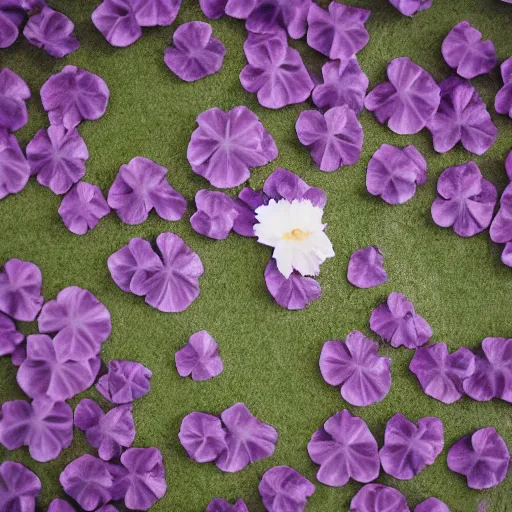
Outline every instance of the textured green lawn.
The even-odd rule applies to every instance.
[[[169,168],[168,180],[190,200],[186,218],[174,223],[161,220],[153,212],[142,226],[126,226],[113,213],[83,238],[72,234],[63,225],[57,212],[61,199],[32,179],[23,192],[0,201],[0,263],[13,256],[35,262],[43,272],[43,295],[50,301],[62,287],[76,285],[89,289],[111,310],[114,331],[102,351],[102,358],[139,360],[153,371],[152,392],[134,404],[138,446],[156,446],[163,452],[169,492],[152,510],[163,512],[202,512],[213,497],[245,499],[251,512],[264,512],[257,489],[262,473],[274,465],[289,464],[318,485],[307,509],[312,512],[346,511],[360,484],[331,489],[315,481],[316,468],[305,451],[310,436],[328,417],[345,407],[365,420],[381,445],[386,421],[399,410],[412,420],[433,414],[444,421],[446,447],[434,465],[406,483],[384,475],[378,481],[399,488],[412,506],[432,495],[444,500],[454,512],[475,512],[483,501],[491,512],[511,511],[512,479],[487,492],[469,491],[463,477],[450,472],[446,464],[447,448],[462,435],[492,424],[512,447],[510,404],[498,401],[478,403],[465,398],[450,407],[426,396],[407,367],[413,352],[382,345],[381,353],[392,358],[393,385],[388,396],[380,403],[362,409],[346,405],[336,388],[324,384],[317,365],[323,341],[342,338],[354,328],[368,333],[369,312],[393,290],[406,294],[434,329],[433,341],[446,341],[452,350],[464,345],[474,350],[486,336],[512,337],[512,271],[500,263],[501,248],[490,241],[487,232],[466,240],[434,225],[429,212],[438,177],[444,168],[474,159],[486,177],[502,190],[507,182],[503,162],[512,145],[512,120],[494,113],[493,99],[501,84],[498,70],[474,81],[500,131],[497,141],[486,155],[476,158],[459,147],[444,155],[435,154],[428,131],[412,136],[397,136],[365,112],[360,116],[366,138],[360,162],[334,173],[320,173],[298,141],[293,127],[300,111],[312,107],[306,104],[273,111],[259,107],[255,96],[243,91],[238,76],[245,63],[242,47],[246,32],[242,22],[226,18],[212,23],[215,35],[225,43],[228,52],[220,73],[191,84],[180,81],[164,66],[163,53],[176,26],[186,21],[205,20],[195,0],[185,0],[174,26],[144,29],[144,36],[130,48],[113,49],[91,24],[90,15],[99,0],[57,0],[50,3],[74,20],[81,50],[58,61],[20,39],[12,48],[0,51],[0,65],[10,67],[27,81],[34,95],[29,102],[30,123],[17,134],[23,146],[48,122],[37,93],[44,82],[66,64],[81,66],[103,77],[112,92],[107,114],[100,121],[84,123],[79,127],[90,151],[85,179],[107,191],[121,165],[135,156],[146,156]],[[271,250],[234,234],[225,241],[215,242],[193,232],[189,223],[195,192],[209,184],[190,170],[185,153],[198,114],[211,106],[226,109],[245,104],[257,114],[276,141],[281,154],[276,162],[252,172],[251,186],[259,187],[276,166],[288,168],[328,194],[325,216],[337,256],[322,266],[323,297],[305,311],[287,312],[274,303],[262,278]],[[495,44],[500,61],[512,54],[512,7],[497,0],[434,0],[434,7],[412,19],[404,17],[384,0],[351,0],[351,4],[372,9],[369,44],[358,56],[372,87],[384,79],[386,66],[392,58],[405,55],[426,68],[438,81],[450,73],[439,52],[442,40],[454,24],[467,19]],[[185,313],[165,314],[148,307],[142,299],[122,292],[111,280],[106,263],[107,257],[137,235],[151,239],[163,231],[177,232],[201,257],[205,267],[200,297]],[[221,473],[213,464],[200,465],[188,459],[177,438],[181,418],[193,410],[217,413],[239,401],[244,401],[256,416],[277,428],[280,437],[274,456],[234,474]],[[365,192],[365,173],[368,160],[383,142],[398,145],[415,144],[429,161],[429,180],[408,204],[392,207]],[[174,364],[174,354],[196,330],[207,329],[219,343],[225,366],[223,375],[202,384],[178,377]],[[57,478],[67,463],[90,449],[79,431],[72,445],[58,460],[44,464],[31,461],[25,448],[10,453],[0,448],[0,459],[19,460],[34,470],[43,483],[39,510],[45,510],[52,498],[63,495]],[[354,250],[372,243],[382,247],[389,283],[371,290],[357,290],[346,282],[347,259]],[[7,357],[0,360],[0,401],[25,398],[15,381],[16,370]],[[324,59],[300,42],[296,45],[311,68],[319,70]],[[20,325],[25,333],[35,332],[35,325]],[[83,395],[99,398],[94,388]]]

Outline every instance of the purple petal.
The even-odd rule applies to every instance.
[[[205,512],[249,512],[249,511],[244,501],[240,499],[233,505],[220,498],[216,498],[210,502]]]
[[[75,508],[73,507],[67,502],[63,500],[59,499],[54,499],[50,504],[47,512],[76,512]]]
[[[480,429],[471,435],[463,437],[450,448],[447,459],[448,466],[452,471],[462,474],[466,477],[468,487],[474,489],[487,489],[497,485],[506,478],[510,457],[509,451],[504,440],[492,427]]]
[[[221,69],[226,51],[222,42],[212,36],[212,28],[208,23],[195,21],[180,25],[173,35],[173,46],[166,48],[164,60],[166,64],[173,73],[186,82],[192,82],[216,73]]]
[[[508,241],[504,248],[502,254],[501,259],[504,264],[510,267],[512,267],[512,243]]]
[[[383,266],[383,255],[377,247],[370,246],[356,251],[351,255],[348,266],[347,278],[350,283],[359,288],[371,288],[387,282],[388,278],[387,274]]]
[[[7,315],[0,313],[0,356],[3,356],[13,354],[17,348],[24,341],[24,336],[21,332],[17,331],[15,324]]]
[[[129,46],[139,39],[142,35],[142,30],[135,13],[132,0],[104,0],[93,12],[91,18],[95,26],[112,46],[121,47]]]
[[[264,506],[268,512],[304,512],[307,505],[307,499],[315,493],[315,486],[303,476],[292,468],[285,466],[275,466],[265,472],[258,487]]]
[[[204,190],[197,191],[195,199],[197,208],[197,212],[193,214],[190,220],[192,227],[196,232],[213,239],[220,240],[226,239],[233,227],[234,222],[238,214],[235,204],[232,198],[225,194],[220,192]]]
[[[333,1],[329,4],[328,12],[313,2],[310,8],[307,19],[308,23],[307,42],[309,46],[332,59],[344,60],[351,57],[365,47],[369,40],[369,35],[364,25],[370,15],[370,11],[337,3]]]
[[[20,192],[26,185],[30,176],[30,167],[24,155],[14,134],[9,133],[7,129],[0,127],[0,200],[8,195]],[[2,114],[1,94],[0,96],[0,123]]]
[[[76,427],[83,431],[86,431],[98,425],[104,414],[100,406],[94,401],[90,399],[82,399],[75,408],[74,415],[74,423]]]
[[[72,66],[66,66],[62,71],[49,78],[42,87],[40,93],[44,109],[49,113],[49,117],[51,125],[62,125],[67,129],[71,129],[77,126],[83,119],[94,120],[101,118],[106,110],[110,94],[106,83],[99,77],[83,69]]]
[[[207,331],[200,331],[191,336],[187,345],[175,353],[175,360],[177,369],[180,376],[185,377],[191,375],[193,380],[200,381],[208,380],[220,374],[223,370],[223,364],[218,352],[218,345]]]
[[[378,122],[387,123],[389,128],[397,134],[415,134],[422,130],[438,109],[440,101],[440,89],[429,73],[406,57],[401,57],[391,61],[387,69],[389,81],[376,86],[365,99],[365,107],[369,110],[374,112]]]
[[[85,175],[86,169],[85,163],[89,157],[87,146],[76,129],[67,130],[61,125],[39,130],[27,147],[27,157],[32,175],[37,175],[37,179],[40,184],[49,188],[56,194],[64,194]]]
[[[239,193],[238,197],[235,201],[237,216],[234,221],[233,230],[239,235],[247,237],[255,237],[254,226],[257,222],[255,211],[258,207],[268,203],[268,197],[261,191],[252,190],[251,188],[246,187]]]
[[[31,97],[30,90],[24,80],[8,68],[2,68],[0,71],[0,128],[6,128],[11,131],[16,131],[27,124],[28,120],[28,113],[25,101]]]
[[[213,415],[197,412],[192,412],[183,418],[179,434],[179,440],[185,450],[191,459],[197,462],[202,463],[215,461],[226,448],[226,434],[219,419]]]
[[[194,172],[204,177],[214,186],[220,188],[230,188],[240,185],[250,177],[250,168],[265,165],[278,157],[278,150],[272,137],[266,130],[256,115],[243,105],[226,112],[218,108],[208,109],[197,117],[198,128],[193,132],[187,151],[187,158]]]
[[[410,512],[406,499],[398,490],[381,484],[367,484],[359,490],[352,500],[350,506],[352,510],[359,512]]]
[[[344,400],[355,406],[366,406],[383,400],[390,390],[391,384],[391,375],[390,368],[391,360],[378,355],[378,344],[365,337],[358,331],[354,331],[349,334],[344,342],[336,341],[328,341],[323,345],[320,357],[320,369],[322,376],[327,383],[334,386],[341,386],[341,394]]]
[[[226,448],[216,460],[217,467],[223,471],[230,472],[236,472],[245,468],[248,464],[271,456],[274,452],[278,438],[278,433],[272,426],[264,423],[255,417],[243,403],[238,403],[222,412],[221,418],[226,430]]]
[[[139,362],[111,360],[108,364],[108,373],[100,378],[96,386],[96,388],[101,395],[112,403],[121,404],[129,403],[149,393],[150,389],[150,380],[153,373]]]
[[[418,12],[425,10],[431,7],[433,0],[390,0],[391,5],[398,9],[403,15],[408,16],[412,16]]]
[[[73,35],[74,25],[72,21],[65,15],[50,8],[45,6],[40,13],[30,17],[28,22],[24,29],[23,34],[31,44],[39,48],[44,48],[47,53],[54,57],[60,58],[73,52],[79,48],[80,44],[77,38]]]
[[[14,366],[18,367],[24,362],[27,357],[26,350],[26,343],[22,343],[17,347],[15,349],[12,353],[11,356],[11,362]]]
[[[30,512],[35,510],[36,504],[36,498],[39,494],[41,490],[41,483],[38,477],[31,471],[20,463],[9,461],[4,461],[0,466],[0,509],[7,511],[20,512]]]
[[[19,33],[19,29],[24,20],[24,15],[22,11],[18,9],[6,9],[0,8],[0,49],[7,48],[11,46],[17,40]]]
[[[467,79],[471,79],[479,75],[488,73],[496,66],[497,60],[494,44],[490,40],[482,41],[482,34],[477,30],[471,26],[469,22],[463,21],[456,25],[445,38],[442,45],[442,53],[445,60],[450,67],[455,69],[459,75]]]
[[[376,479],[379,475],[380,465],[377,442],[365,423],[361,418],[351,415],[349,411],[344,410],[337,413],[326,421],[323,427],[314,433],[307,447],[310,458],[321,467],[316,475],[319,481],[329,486],[338,487],[344,486],[351,478],[359,482],[366,483]]]
[[[218,19],[222,17],[225,13],[226,4],[228,0],[199,0],[200,7],[205,16],[210,19]]]
[[[167,26],[172,24],[175,20],[179,12],[181,4],[181,0],[131,0],[132,5],[134,10],[137,22],[142,26]]]
[[[450,512],[448,506],[438,499],[434,497],[431,497],[416,506],[413,512]]]
[[[41,308],[43,302],[43,298],[41,294],[42,280],[42,276],[38,266],[32,263],[14,258],[7,261],[4,265],[4,269],[0,276],[0,311],[19,321],[34,321]]]

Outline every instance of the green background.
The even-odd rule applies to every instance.
[[[154,372],[150,394],[135,403],[136,446],[156,446],[163,452],[168,482],[168,494],[151,510],[173,512],[202,512],[213,497],[244,498],[251,512],[264,512],[257,488],[263,472],[274,465],[289,464],[318,485],[307,509],[312,512],[346,511],[359,483],[331,489],[315,481],[316,466],[310,461],[305,448],[311,435],[328,417],[345,407],[365,420],[381,445],[386,421],[398,411],[413,420],[430,415],[441,417],[445,427],[445,449],[434,464],[406,483],[383,474],[378,481],[396,487],[406,495],[411,507],[433,495],[445,501],[454,512],[471,512],[486,503],[491,512],[511,510],[512,479],[484,492],[469,490],[463,477],[447,470],[446,449],[461,436],[492,424],[512,448],[511,406],[498,400],[482,404],[465,398],[450,407],[424,395],[408,365],[414,352],[382,345],[381,354],[392,358],[393,386],[383,402],[362,409],[346,405],[335,387],[329,387],[322,379],[317,365],[323,341],[344,337],[354,328],[368,333],[370,311],[392,291],[404,292],[434,329],[433,341],[445,341],[452,350],[464,345],[475,350],[485,336],[512,337],[512,272],[500,262],[501,247],[490,242],[487,231],[467,240],[434,225],[429,213],[438,175],[447,167],[475,159],[485,176],[502,190],[507,183],[503,162],[512,145],[512,121],[496,114],[492,103],[501,83],[498,69],[473,81],[490,110],[500,134],[493,148],[479,158],[458,147],[444,155],[434,153],[429,131],[412,136],[397,136],[364,111],[360,117],[366,139],[359,163],[332,173],[319,172],[297,140],[294,125],[300,111],[313,106],[304,104],[274,111],[259,107],[255,96],[244,91],[237,78],[245,63],[242,47],[246,34],[243,22],[227,18],[212,22],[215,36],[225,43],[227,54],[221,72],[191,84],[181,81],[164,66],[163,54],[177,25],[192,20],[205,20],[196,0],[185,0],[175,23],[170,27],[144,29],[143,37],[128,49],[111,48],[89,20],[98,0],[56,0],[50,4],[73,19],[82,48],[58,61],[20,39],[12,48],[0,51],[0,64],[14,70],[28,82],[33,94],[29,104],[30,123],[16,134],[23,146],[48,122],[38,92],[45,81],[69,63],[100,75],[110,87],[111,99],[105,117],[79,126],[90,153],[85,180],[99,185],[106,194],[120,166],[136,156],[148,157],[169,168],[168,181],[190,201],[186,217],[179,222],[166,222],[153,214],[140,226],[123,225],[114,213],[83,237],[71,234],[56,213],[61,199],[32,179],[22,192],[0,201],[0,262],[15,257],[35,262],[42,269],[44,299],[52,300],[63,287],[75,285],[89,289],[111,310],[113,333],[102,349],[102,358],[139,360]],[[259,187],[276,166],[290,169],[328,194],[325,218],[337,256],[323,264],[320,280],[324,296],[305,311],[291,312],[281,309],[267,292],[262,274],[270,255],[270,249],[233,234],[225,241],[214,241],[193,232],[189,223],[195,192],[209,184],[191,171],[185,153],[198,114],[211,107],[226,109],[245,104],[257,114],[276,141],[281,154],[277,160],[253,171],[250,186]],[[385,78],[386,64],[393,58],[405,55],[426,68],[437,81],[451,74],[440,53],[441,41],[455,24],[466,19],[494,42],[500,62],[512,54],[512,6],[496,0],[435,0],[432,8],[412,18],[404,17],[385,0],[350,0],[353,5],[373,9],[367,25],[371,41],[358,56],[372,88]],[[151,240],[165,230],[179,234],[200,255],[205,267],[200,297],[185,313],[167,314],[152,309],[140,298],[122,292],[111,280],[106,263],[107,257],[137,235]],[[181,418],[195,410],[217,414],[238,401],[245,402],[258,418],[277,427],[279,439],[275,455],[234,474],[221,473],[213,464],[200,465],[188,459],[177,439]],[[365,191],[365,175],[368,159],[384,143],[399,145],[415,144],[428,160],[429,180],[409,203],[391,207]],[[225,367],[222,375],[202,384],[177,376],[173,353],[185,344],[192,332],[207,329],[219,344]],[[81,432],[76,431],[74,443],[58,460],[44,464],[31,461],[25,448],[10,453],[0,448],[0,459],[19,460],[37,472],[44,486],[38,502],[44,511],[52,498],[64,496],[57,479],[66,464],[89,449]],[[359,290],[346,283],[347,262],[352,251],[376,243],[383,251],[390,282],[371,290]],[[25,398],[15,381],[16,370],[7,357],[0,360],[0,401]],[[319,71],[324,59],[301,42],[294,43],[311,69]],[[25,333],[35,332],[35,325],[20,325]],[[100,397],[93,387],[83,396]]]

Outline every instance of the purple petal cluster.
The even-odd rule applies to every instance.
[[[190,458],[198,462],[210,462],[215,461],[218,468],[226,472],[238,472],[245,468],[248,464],[271,456],[274,452],[278,437],[277,431],[271,426],[255,418],[244,403],[238,403],[220,413],[222,422],[215,416],[208,414],[195,412],[188,415],[183,419],[179,435],[180,442],[187,452]]]
[[[380,464],[377,442],[364,421],[359,417],[351,415],[349,411],[342,410],[327,420],[322,428],[314,433],[307,447],[310,458],[321,467],[316,476],[320,482],[333,487],[340,487],[346,485],[350,478],[358,482],[367,483],[373,481],[379,476]]]
[[[193,132],[187,151],[187,157],[193,171],[206,179],[214,186],[220,188],[230,188],[240,185],[250,178],[250,168],[265,165],[278,157],[278,151],[273,138],[266,130],[256,115],[243,105],[226,112],[218,108],[209,109],[199,115],[197,119],[198,128]]]
[[[35,474],[23,465],[19,463],[10,461],[4,461],[0,466],[0,510],[11,511],[30,512],[35,510],[36,504],[36,499],[41,490],[41,482]]]
[[[448,168],[440,175],[437,185],[438,196],[434,201],[431,208],[432,217],[435,223],[442,227],[452,227],[456,234],[462,237],[470,237],[486,229],[491,222],[497,198],[496,187],[483,177],[476,163],[472,162]]]
[[[418,12],[425,10],[431,7],[433,0],[390,0],[390,3],[404,15],[409,17],[412,16]]]
[[[386,123],[391,130],[398,134],[415,134],[422,130],[438,109],[440,101],[440,89],[430,74],[421,67],[406,57],[400,57],[391,61],[387,69],[389,81],[378,85],[369,93],[365,100],[365,107],[374,113],[379,122]]]
[[[7,68],[0,69],[0,129],[5,128],[13,132],[18,130],[27,124],[28,120],[28,113],[25,101],[31,97],[31,93],[25,81],[15,73]]]
[[[165,177],[168,170],[149,159],[141,157],[135,157],[128,164],[122,165],[108,193],[108,205],[115,210],[122,222],[132,225],[139,224],[146,221],[153,207],[159,216],[165,220],[172,221],[180,220],[184,215],[187,204],[185,198],[168,183]]]
[[[383,266],[383,256],[378,247],[370,246],[355,251],[351,256],[348,263],[347,278],[351,284],[359,288],[371,288],[387,282],[388,278],[387,274]]]
[[[0,127],[0,199],[4,198],[8,195],[20,192],[26,185],[30,176],[30,167],[25,156],[22,151],[14,134],[10,133],[7,128]],[[0,94],[0,124],[2,121],[3,114],[2,111],[2,98]]]
[[[155,253],[149,242],[139,238],[134,238],[125,246],[109,257],[108,266],[114,282],[124,291],[133,293],[139,296],[145,296],[146,303],[162,312],[181,312],[188,308],[199,295],[199,278],[204,272],[204,268],[198,255],[188,247],[180,237],[172,233],[161,233],[155,241],[160,254]]]
[[[418,185],[423,185],[427,179],[427,162],[418,150],[412,145],[402,148],[395,147],[384,143],[374,154],[368,163],[366,179],[366,186],[369,193],[375,196],[379,196],[389,204],[402,204],[414,197]]]
[[[208,380],[222,373],[223,369],[223,364],[218,351],[218,345],[207,331],[199,331],[191,336],[187,345],[175,353],[175,360],[177,369],[180,376],[184,377],[191,376],[193,380],[200,381]]]
[[[232,505],[226,501],[220,498],[214,498],[209,504],[205,512],[249,512],[249,511],[245,503],[242,499],[236,501],[235,505]]]
[[[196,193],[195,199],[197,210],[192,216],[190,220],[192,228],[198,233],[213,239],[220,240],[226,239],[233,228],[234,222],[238,214],[235,203],[231,197],[224,193],[202,189]]]
[[[370,319],[370,329],[396,348],[403,346],[411,349],[416,348],[428,342],[432,335],[432,330],[424,318],[417,314],[412,303],[403,295],[397,292],[393,292],[388,297],[385,303],[377,307],[372,313]]]
[[[173,45],[166,49],[164,59],[166,64],[170,70],[183,80],[187,82],[192,82],[216,73],[221,69],[226,51],[222,42],[212,36],[213,31],[211,25],[204,22],[194,21],[180,25],[173,35]]]
[[[354,406],[367,406],[383,400],[390,390],[391,384],[391,373],[390,368],[391,360],[378,355],[379,344],[367,338],[358,331],[353,331],[347,337],[345,341],[328,341],[323,345],[320,357],[320,370],[323,378],[331,386],[341,386],[341,395],[345,401]]]
[[[410,512],[407,502],[402,493],[395,489],[381,484],[367,484],[359,490],[350,503],[351,511],[362,512]]]
[[[443,57],[448,65],[452,68],[456,69],[457,74],[466,79],[471,79],[479,75],[487,74],[496,66],[497,60],[494,44],[490,40],[482,41],[482,34],[467,21],[462,21],[454,27],[446,37],[442,45],[442,51]]]
[[[355,164],[360,159],[363,141],[363,131],[354,111],[347,106],[343,105],[331,108],[323,114],[316,110],[302,111],[296,123],[296,131],[300,142],[308,148],[315,163],[321,171],[335,171],[341,167]]]
[[[441,89],[441,101],[438,111],[427,124],[427,128],[431,131],[436,152],[444,153],[450,150],[460,141],[465,149],[478,155],[484,154],[493,144],[498,134],[498,130],[492,121],[485,104],[471,83],[454,76],[444,80],[439,84]]]
[[[507,115],[512,118],[512,57],[510,57],[501,64],[501,73],[504,85],[498,92],[495,99],[495,108],[497,113]]]

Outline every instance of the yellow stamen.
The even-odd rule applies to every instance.
[[[290,232],[285,233],[284,232],[283,239],[288,240],[302,241],[303,240],[308,238],[312,234],[309,232],[304,231],[298,227]]]

